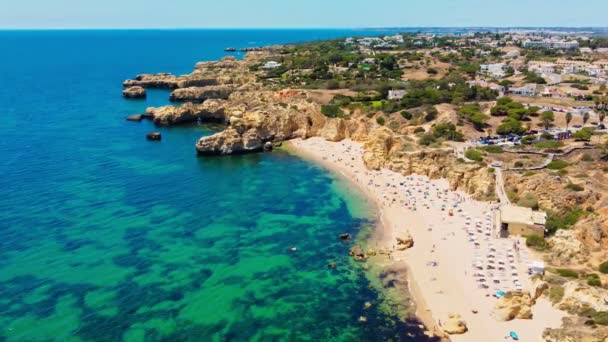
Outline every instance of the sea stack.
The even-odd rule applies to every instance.
[[[125,89],[124,89],[122,93],[123,97],[131,99],[137,99],[146,98],[146,92],[144,88],[140,86],[133,86]]]

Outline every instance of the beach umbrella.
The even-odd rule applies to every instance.
[[[510,331],[509,336],[514,340],[518,340],[519,338],[517,333],[513,331]]]
[[[499,291],[495,294],[499,297],[503,297],[505,296],[505,292],[501,291]]]

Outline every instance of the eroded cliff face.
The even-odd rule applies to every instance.
[[[263,150],[265,145],[296,138],[322,137],[330,141],[349,139],[362,143],[365,151],[363,158],[369,169],[387,168],[406,175],[413,174],[425,175],[431,178],[447,178],[452,189],[467,192],[480,199],[494,198],[494,178],[483,165],[458,163],[450,150],[429,149],[405,153],[403,136],[378,124],[361,114],[352,113],[348,118],[329,118],[321,114],[321,105],[313,101],[308,91],[299,89],[272,90],[258,82],[258,76],[252,67],[269,56],[267,52],[249,53],[243,61],[228,57],[216,62],[198,62],[191,74],[179,76],[168,74],[145,74],[124,82],[124,87],[161,88],[173,89],[170,100],[186,102],[180,105],[146,109],[146,113],[157,125],[168,125],[200,121],[222,123],[227,126],[225,130],[211,136],[201,138],[196,144],[196,150],[202,155],[222,155],[255,152]]]
[[[387,128],[383,127],[375,127],[364,137],[364,162],[369,169],[379,169],[385,167],[405,175],[417,174],[426,176],[432,179],[444,178],[448,180],[452,191],[462,191],[470,194],[477,199],[492,200],[495,196],[495,177],[486,166],[480,164],[466,163],[459,162],[451,149],[426,149],[410,152],[403,151],[404,141]]]

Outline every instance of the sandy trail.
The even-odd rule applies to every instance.
[[[326,141],[320,137],[305,140],[296,139],[290,143],[298,153],[342,175],[350,181],[358,185],[364,193],[377,203],[381,219],[382,239],[380,247],[395,249],[396,238],[411,234],[415,242],[414,247],[404,252],[395,251],[392,255],[392,263],[407,263],[413,283],[412,292],[418,307],[418,315],[428,327],[441,326],[451,312],[460,314],[466,322],[469,330],[466,334],[450,336],[453,341],[502,341],[512,331],[516,331],[522,341],[540,341],[544,328],[560,326],[563,313],[553,307],[544,299],[540,299],[533,309],[534,318],[530,320],[516,320],[508,322],[498,322],[491,315],[497,299],[493,295],[500,291],[531,288],[526,270],[531,256],[522,240],[498,238],[496,230],[496,205],[472,200],[467,194],[450,191],[446,180],[431,180],[421,176],[405,176],[386,169],[375,171],[367,170],[362,160],[363,150],[361,144],[347,140],[338,143]]]

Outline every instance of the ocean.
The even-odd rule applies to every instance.
[[[234,157],[202,158],[195,155],[194,142],[222,128],[214,126],[184,126],[159,128],[148,122],[126,122],[125,116],[143,112],[146,107],[168,104],[168,91],[149,91],[147,100],[126,100],[121,97],[121,82],[140,73],[170,72],[178,74],[191,72],[195,62],[222,58],[226,47],[244,47],[370,34],[366,30],[144,30],[140,31],[0,31],[0,195],[0,341],[425,341],[414,321],[403,322],[383,304],[382,295],[371,288],[363,270],[348,258],[349,246],[338,239],[340,233],[356,234],[373,228],[375,217],[363,198],[321,168],[284,151]],[[162,132],[163,142],[146,142],[145,134],[154,130]],[[362,309],[366,301],[374,304],[370,310]],[[337,269],[328,269],[328,262],[337,262]],[[357,322],[364,314],[368,323]]]

